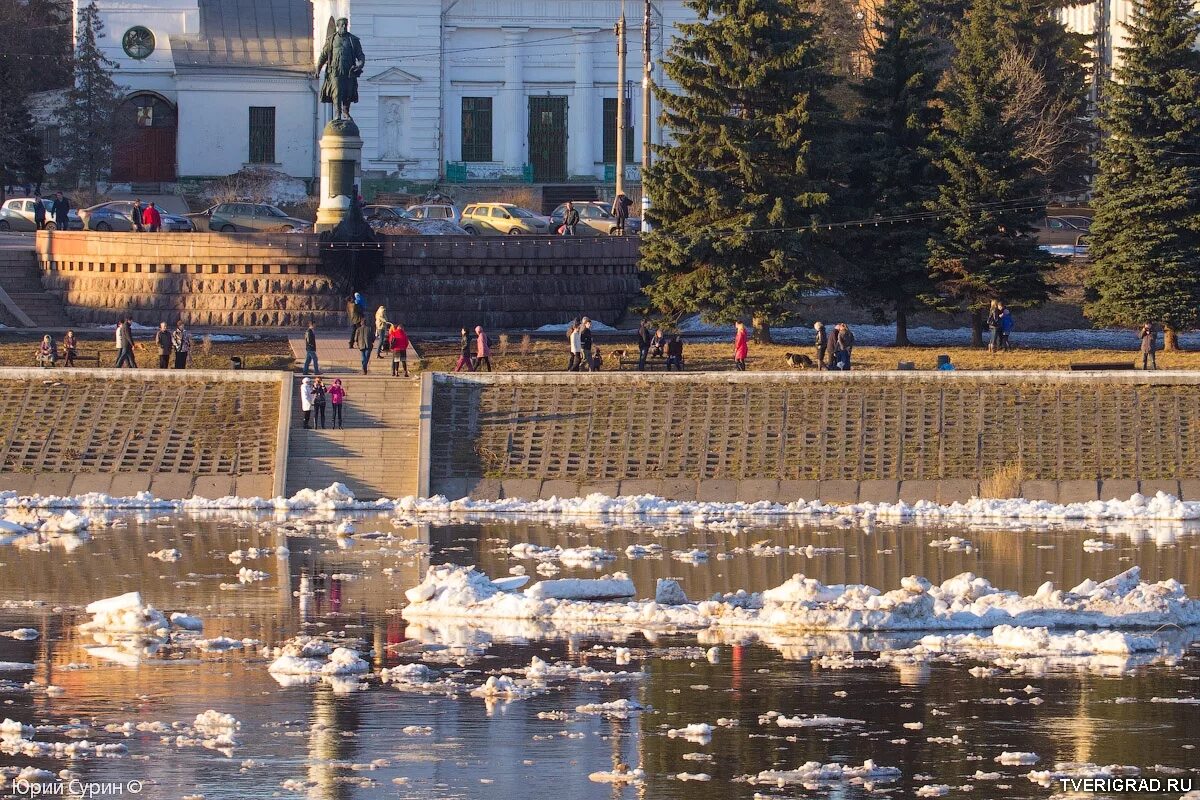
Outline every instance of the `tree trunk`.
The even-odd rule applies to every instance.
[[[762,318],[756,315],[752,317],[752,326],[754,333],[754,341],[761,344],[772,344],[771,332],[769,324]]]
[[[1178,336],[1178,331],[1170,326],[1164,326],[1164,342],[1163,351],[1179,351]]]
[[[906,347],[912,346],[907,333],[908,323],[907,312],[903,310],[897,310],[895,314],[895,345]]]
[[[984,347],[983,331],[984,325],[983,311],[979,309],[972,311],[971,324],[972,328],[971,333],[972,333],[971,342],[972,347],[980,348]]]

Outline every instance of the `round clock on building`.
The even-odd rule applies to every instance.
[[[131,58],[141,60],[151,55],[155,47],[155,41],[153,33],[144,26],[135,26],[126,31],[122,38],[122,45],[125,53]]]

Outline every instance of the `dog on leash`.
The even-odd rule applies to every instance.
[[[807,369],[817,367],[812,358],[805,354],[789,353],[784,354],[785,360],[788,366],[794,368],[803,368]]]

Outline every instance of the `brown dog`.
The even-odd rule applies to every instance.
[[[816,365],[812,358],[805,354],[787,353],[784,355],[787,365],[793,368],[815,368]]]
[[[628,351],[624,349],[619,350],[610,351],[609,356],[613,362],[614,368],[620,368],[622,361],[626,358]]]

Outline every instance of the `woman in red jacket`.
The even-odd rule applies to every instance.
[[[395,323],[391,327],[387,337],[392,356],[392,376],[398,376],[399,367],[403,367],[403,376],[407,378],[409,374],[407,369],[406,352],[409,346],[409,339],[401,324]]]
[[[744,323],[740,320],[736,322],[736,330],[734,342],[734,352],[735,366],[738,371],[745,371],[746,367],[746,360],[748,356],[748,334]]]

